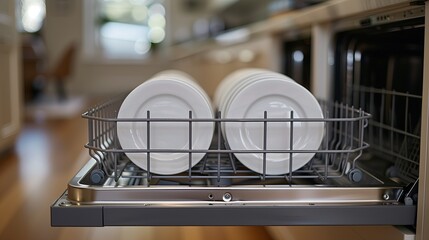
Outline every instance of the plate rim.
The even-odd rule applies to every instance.
[[[315,103],[318,105],[314,105],[317,110],[314,114],[318,116],[313,118],[324,118],[322,109],[316,98],[306,89],[302,86],[295,82],[283,81],[279,79],[271,78],[267,78],[262,80],[257,81],[253,81],[245,86],[230,99],[229,107],[226,111],[226,118],[233,116],[233,118],[243,118],[246,116],[242,116],[237,113],[235,114],[231,113],[231,106],[237,103],[241,97],[249,88],[253,88],[257,84],[267,84],[269,80],[269,82],[274,81],[281,84],[290,84],[297,87],[305,92],[307,99],[312,99],[313,103]],[[307,162],[311,160],[315,153],[296,153],[294,156],[294,168],[291,170],[294,171],[304,166]],[[252,170],[259,173],[263,173],[262,166],[258,167],[254,167],[252,164],[248,164],[248,162],[257,161],[262,161],[262,159],[258,159],[254,158],[249,160],[246,157],[255,155],[249,154],[242,154],[240,155],[236,155],[237,159],[247,167]],[[231,142],[232,136],[236,135],[238,132],[232,133],[231,124],[225,124],[224,128],[225,132],[225,138],[232,150],[233,149],[240,149],[240,147],[235,147],[237,146],[236,142]],[[317,133],[317,138],[311,138],[315,140],[315,144],[319,147],[322,142],[325,130],[324,123],[320,122]],[[272,171],[271,168],[269,170],[269,165],[267,162],[266,174],[273,175],[278,175],[285,174],[289,173],[289,167],[285,168],[280,168],[284,171]],[[300,154],[300,156],[304,156],[304,154],[308,154],[308,159],[302,164],[298,164],[299,167],[295,167],[296,159],[298,154]],[[289,156],[281,162],[287,162],[289,165]],[[247,104],[245,108],[246,109],[250,108],[250,104]],[[301,108],[305,110],[306,108],[301,106]],[[267,94],[264,96],[268,96],[272,94]],[[283,95],[287,97],[287,94]],[[258,99],[253,96],[253,98]]]

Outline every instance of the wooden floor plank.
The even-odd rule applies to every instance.
[[[153,228],[155,227],[144,227],[135,226],[131,227],[121,227],[120,239],[134,240],[145,239],[154,239],[154,231],[156,231],[157,230]]]

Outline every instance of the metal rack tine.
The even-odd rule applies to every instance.
[[[289,169],[288,173],[289,179],[289,183],[291,186],[292,182],[292,173],[293,155],[293,143],[294,136],[293,138],[294,132],[294,111],[290,111],[290,131],[289,136],[290,134],[289,145],[289,150],[291,151],[289,154]]]
[[[329,127],[330,123],[328,122],[326,122],[325,125],[325,135],[326,133],[325,142],[325,150],[329,150],[329,144],[328,140],[330,135],[330,131]],[[325,155],[325,160],[324,158],[325,166],[325,178],[329,177],[328,176],[329,156],[330,154],[328,153],[326,154]],[[328,111],[325,111],[325,118],[330,115]]]
[[[217,149],[220,150],[221,148],[221,129],[221,122],[219,121],[216,122],[217,126]],[[218,176],[217,181],[219,184],[220,180],[220,161],[221,163],[220,153],[218,153],[217,156],[217,176]],[[220,121],[221,117],[221,113],[219,110],[217,113],[217,117]]]
[[[263,130],[263,150],[266,151],[267,149],[267,120],[267,111],[264,111],[264,115]],[[262,180],[265,180],[266,174],[266,164],[267,166],[266,160],[267,162],[266,157],[267,153],[265,152],[263,152],[263,169]]]
[[[188,131],[189,144],[188,142],[190,153],[189,151],[188,158],[189,164],[188,169],[189,185],[192,181],[192,170],[191,172],[192,166],[192,154],[191,149],[192,151],[192,145],[193,141],[192,138],[193,128],[192,115],[192,111],[189,111],[189,133]]]
[[[147,114],[147,121],[146,126],[147,126],[146,130],[147,144],[147,150],[148,150],[146,154],[147,158],[147,176],[148,186],[150,186],[151,178],[151,173],[150,168],[151,158],[150,154],[151,144],[150,145],[151,139],[151,124],[150,117],[151,119],[150,112],[148,109]]]

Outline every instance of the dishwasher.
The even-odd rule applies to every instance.
[[[293,111],[288,118],[268,118],[266,112],[261,112],[261,118],[245,119],[225,119],[219,111],[213,119],[192,118],[192,111],[188,118],[178,119],[151,118],[149,111],[146,118],[132,119],[121,119],[117,117],[119,109],[126,95],[120,96],[91,108],[81,116],[88,122],[88,163],[70,180],[66,191],[51,205],[51,226],[146,226],[265,225],[269,226],[300,225],[401,225],[415,227],[417,215],[421,136],[423,125],[423,70],[424,24],[425,6],[413,6],[403,9],[395,9],[388,12],[372,13],[335,22],[334,41],[335,62],[333,66],[333,99],[320,101],[324,118],[293,118]],[[220,125],[224,122],[257,123],[264,127],[263,142],[268,140],[267,127],[273,123],[289,124],[291,134],[284,135],[293,143],[293,126],[303,122],[323,122],[325,135],[319,149],[295,150],[291,146],[283,149],[232,150],[223,139]],[[150,172],[150,160],[145,171],[133,164],[126,156],[127,152],[146,154],[149,160],[150,154],[162,152],[184,153],[189,155],[189,170],[181,174],[169,175],[158,175]],[[156,122],[179,122],[188,124],[189,150],[168,149],[150,149],[150,125]],[[147,125],[148,148],[135,150],[122,149],[117,138],[116,127],[119,122],[132,122]],[[315,153],[314,157],[303,168],[280,175],[266,175],[266,154],[288,153],[291,167],[295,153]],[[212,122],[217,127],[209,150],[192,148],[192,127],[195,122]],[[241,164],[234,155],[242,153],[262,154],[263,173],[256,173],[251,171]],[[195,166],[191,167],[192,154],[204,153],[205,157]]]

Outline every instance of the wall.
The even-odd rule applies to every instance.
[[[140,63],[136,62],[130,63],[103,63],[100,61],[84,61],[79,51],[75,63],[74,72],[68,80],[67,85],[68,90],[74,94],[82,94],[86,95],[93,94],[112,94],[128,90],[133,88],[158,71],[171,67],[169,61],[158,61],[155,63]],[[83,43],[83,0],[46,0],[47,14],[43,31],[48,53],[48,64],[51,69],[54,66],[67,46],[73,43],[77,43],[82,50]],[[184,15],[176,10],[181,8],[179,1],[172,1],[171,9],[175,9],[172,14],[170,22],[178,25],[182,25],[186,32],[190,31],[190,23],[200,15]],[[178,27],[170,26],[170,29],[178,29]]]
[[[80,51],[78,51],[72,76],[68,79],[67,86],[68,90],[74,94],[82,94],[86,95],[93,94],[112,94],[130,89],[138,85],[142,80],[147,78],[157,71],[166,66],[148,66],[140,64],[106,64],[94,62],[86,62],[82,60]],[[48,51],[48,66],[53,67],[60,57],[65,48],[73,43],[77,43],[80,50],[82,49],[83,37],[83,0],[47,0],[47,14],[43,33]]]

